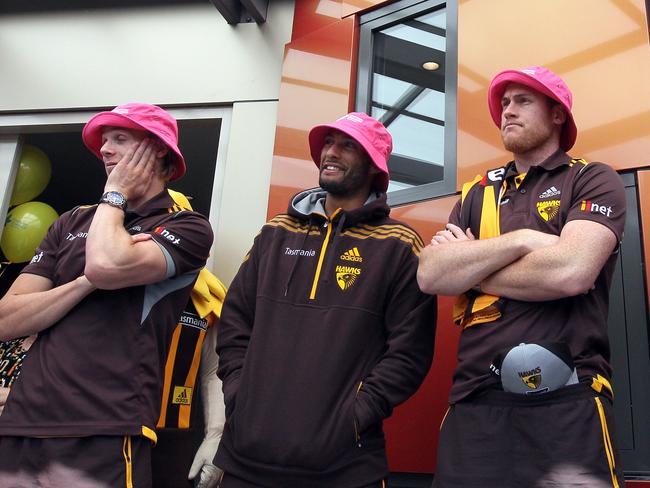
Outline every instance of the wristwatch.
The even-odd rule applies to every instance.
[[[124,195],[116,191],[108,191],[103,194],[99,200],[99,204],[104,203],[122,209],[125,213],[127,208],[127,203],[126,199]]]

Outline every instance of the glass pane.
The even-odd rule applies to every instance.
[[[392,134],[394,141],[394,148],[389,163],[391,175],[390,191],[407,188],[443,180],[444,174],[445,82],[444,78],[446,45],[446,12],[444,7],[416,17],[404,19],[397,24],[373,32],[373,67],[371,115],[382,121]]]

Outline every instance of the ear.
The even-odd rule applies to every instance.
[[[368,164],[368,175],[370,176],[374,176],[380,173],[380,171],[375,165],[368,154],[366,156]]]
[[[155,141],[155,149],[156,153],[155,154],[157,158],[161,159],[165,157],[168,153],[170,149],[159,139]]]
[[[564,109],[560,104],[557,104],[552,107],[552,113],[551,111],[552,119],[553,123],[561,126],[567,119],[567,115]]]

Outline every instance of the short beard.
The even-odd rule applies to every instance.
[[[358,173],[348,175],[347,177],[339,181],[329,181],[325,180],[321,177],[319,177],[319,186],[327,192],[333,195],[340,196],[352,195],[362,188],[363,188],[368,177],[369,176]]]
[[[509,140],[502,136],[502,141],[506,150],[514,154],[523,154],[542,146],[551,136],[551,132],[544,133],[544,132],[537,131],[535,132],[526,134],[522,137],[514,138]]]

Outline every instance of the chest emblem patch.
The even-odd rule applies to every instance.
[[[172,403],[182,405],[191,405],[192,395],[192,388],[188,387],[180,386],[174,386],[173,396]]]
[[[542,381],[542,377],[540,368],[535,368],[534,370],[525,372],[519,372],[519,375],[522,381],[528,388],[532,389],[536,389],[540,386]]]
[[[352,287],[361,273],[361,269],[356,267],[338,265],[335,270],[336,274],[336,279],[337,283],[341,290],[345,291]]]
[[[549,222],[553,220],[557,215],[559,211],[560,207],[560,200],[549,200],[537,202],[537,211],[540,216],[544,221]]]

